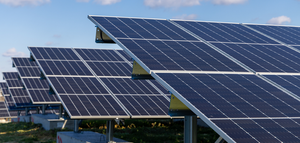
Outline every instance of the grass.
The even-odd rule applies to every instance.
[[[172,122],[172,120],[145,120],[147,119],[139,120],[132,119],[130,120],[125,120],[125,125],[115,125],[114,133],[114,137],[116,137],[128,141],[136,143],[183,143],[183,135],[184,123],[180,121],[178,122]],[[37,124],[20,122],[18,123],[10,123],[0,124],[0,142],[19,143],[19,142],[24,143],[52,143],[56,142],[56,135],[58,131],[71,131],[67,129],[61,130],[58,129],[54,130],[46,131],[42,128],[40,124]],[[87,131],[92,131],[101,133],[105,135],[106,129],[106,121],[98,120],[84,120],[80,126],[80,130]],[[218,136],[212,129],[204,127],[198,127],[197,132],[197,139],[199,143],[206,143],[213,142],[217,140]]]

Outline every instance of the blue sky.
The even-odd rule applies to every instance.
[[[293,25],[300,26],[300,0],[0,0],[0,62],[0,72],[11,71],[15,71],[11,63],[11,56],[16,57],[28,57],[29,53],[27,46],[73,47],[100,48],[118,48],[118,46],[111,44],[97,44],[94,42],[95,32],[94,24],[87,19],[87,15],[100,15],[115,16],[138,17],[173,19],[189,19],[205,21],[235,22],[242,23],[258,23],[263,24],[267,23],[276,24]],[[2,81],[2,73],[0,79]]]

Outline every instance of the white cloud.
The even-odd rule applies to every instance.
[[[53,35],[54,38],[61,38],[61,35],[57,34]]]
[[[174,19],[178,19],[189,20],[195,20],[197,17],[197,15],[195,14],[186,15],[188,14],[182,14],[184,15],[181,15],[173,17]]]
[[[219,5],[225,5],[240,4],[244,3],[249,0],[212,0],[213,3]]]
[[[7,57],[23,57],[28,56],[26,54],[22,52],[19,52],[15,49],[17,48],[12,48],[6,51],[6,52],[2,54],[2,56]]]
[[[95,0],[93,1],[102,5],[109,5],[117,3],[121,1],[122,0]]]
[[[200,5],[200,1],[202,0],[144,0],[144,4],[149,7],[154,8],[164,7],[165,8],[177,8],[185,6],[188,7],[186,6],[191,6]]]
[[[0,0],[0,3],[11,6],[16,6],[14,7],[20,6],[24,6],[28,5],[35,6],[41,5],[46,3],[50,3],[52,1],[50,0]]]
[[[50,46],[53,45],[53,42],[49,42],[45,43],[46,46]]]
[[[86,2],[86,3],[90,1],[88,0],[76,0],[76,2]]]
[[[291,19],[289,17],[285,16],[278,16],[280,17],[275,17],[271,19],[266,23],[271,24],[275,24],[280,25],[284,23],[290,23],[291,21]]]

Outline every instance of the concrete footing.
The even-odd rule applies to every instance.
[[[31,116],[31,122],[35,123],[36,124],[42,124],[42,126],[45,130],[58,129],[68,128],[71,129],[74,127],[74,122],[73,120],[69,120],[59,119],[59,116],[55,114],[45,114],[47,115],[39,114],[34,114],[32,115]]]
[[[16,118],[11,118],[11,122],[31,122],[31,116],[29,115],[27,116],[19,116]]]
[[[90,131],[83,131],[79,133],[75,133],[72,131],[68,131],[70,132],[57,132],[57,143],[92,143],[107,143],[106,139],[106,135],[98,133],[97,133]],[[113,142],[122,143],[130,143],[123,140],[117,138],[113,138]]]

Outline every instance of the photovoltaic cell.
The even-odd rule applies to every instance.
[[[1,101],[0,102],[0,118],[6,118],[10,117],[8,110],[5,104],[5,102]]]
[[[299,61],[300,57],[300,53],[296,52],[293,50],[285,46],[275,45],[265,45],[243,44],[233,44],[217,43],[213,43],[213,45],[214,45],[225,52],[229,54],[236,59],[240,61],[254,70],[254,71],[259,72],[277,72],[298,73],[300,70],[300,65],[298,61]]]
[[[300,45],[300,27],[286,26],[280,26],[262,25],[253,25],[250,24],[246,25],[267,35],[272,37],[284,43],[291,45]]]
[[[207,41],[227,42],[248,43],[261,43],[276,44],[280,44],[258,33],[251,30],[240,24],[224,23],[206,22],[186,21],[178,21],[174,20],[173,22],[174,22],[187,29]]]

